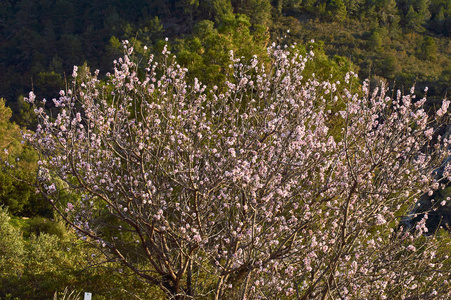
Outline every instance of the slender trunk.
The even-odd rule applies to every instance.
[[[192,296],[193,296],[192,278],[192,261],[193,260],[189,259],[187,271],[187,295]]]
[[[248,293],[248,289],[251,275],[252,271],[251,271],[247,274],[243,287],[243,291],[241,297],[242,300],[247,299]]]
[[[215,300],[219,300],[221,297],[222,292],[224,283],[225,281],[225,277],[227,277],[227,275],[223,276],[222,275],[219,281],[218,281],[215,293]]]

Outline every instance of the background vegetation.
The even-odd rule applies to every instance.
[[[397,87],[409,89],[414,81],[421,87],[429,85],[431,99],[443,97],[450,87],[451,75],[451,46],[450,42],[451,26],[451,2],[444,0],[252,0],[245,1],[231,0],[158,0],[152,1],[138,0],[133,2],[122,0],[82,0],[75,2],[67,0],[5,0],[0,3],[0,96],[6,99],[7,105],[13,109],[15,122],[23,127],[32,125],[21,97],[33,89],[37,95],[51,99],[64,87],[66,76],[70,74],[74,65],[81,65],[86,62],[92,68],[106,72],[111,69],[111,61],[121,53],[119,40],[128,39],[142,46],[161,48],[161,41],[167,36],[183,63],[194,65],[200,70],[207,70],[207,74],[217,74],[217,65],[223,62],[228,50],[233,49],[242,54],[260,54],[267,43],[285,35],[289,29],[286,41],[304,44],[313,39],[320,43],[329,57],[340,56],[352,62],[362,78],[377,76],[384,78]],[[193,70],[193,76],[200,75]],[[218,79],[214,76],[207,81]]]

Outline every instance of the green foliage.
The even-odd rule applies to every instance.
[[[57,234],[41,233],[37,235],[31,234],[28,239],[21,229],[16,228],[5,209],[0,208],[0,299],[52,299],[57,293],[57,299],[69,299],[62,296],[69,294],[63,292],[68,287],[72,290],[93,292],[93,299],[127,299],[134,295],[140,298],[162,299],[160,292],[147,286],[139,281],[133,280],[129,273],[124,271],[119,264],[112,262],[106,262],[101,252],[92,247],[87,243],[77,241],[76,236],[70,232],[64,234],[65,238],[61,239]],[[30,219],[25,222],[31,227],[35,227],[40,221]]]
[[[269,0],[250,0],[244,1],[236,0],[232,0],[232,4],[235,8],[234,12],[248,16],[252,25],[270,26],[271,22],[271,12],[272,8],[271,4]]]
[[[48,234],[57,236],[59,239],[63,239],[67,238],[67,230],[62,222],[55,222],[46,218],[41,217],[37,216],[29,219],[26,225],[23,229],[24,235],[28,237],[35,236],[39,236],[42,234]]]
[[[382,49],[383,45],[383,39],[380,32],[381,31],[375,30],[371,35],[369,39],[369,48],[374,50],[379,51]]]
[[[344,20],[346,18],[347,12],[346,6],[344,4],[342,0],[329,0],[326,5],[327,17],[332,21],[340,22]]]
[[[24,246],[24,242],[22,239],[20,231],[12,226],[9,222],[10,218],[7,213],[6,209],[0,207],[0,274],[8,274],[13,273],[21,269],[22,267],[21,259],[25,251]]]
[[[428,60],[432,61],[436,59],[437,46],[434,39],[433,38],[429,36],[425,36],[419,49],[418,50],[418,57],[423,60]]]
[[[2,136],[2,140],[0,140],[0,146],[2,150],[6,149],[12,155],[18,155],[22,149],[22,147],[19,142],[21,138],[20,128],[16,125],[9,121],[12,115],[11,109],[5,106],[5,100],[0,98],[0,130]]]
[[[5,106],[4,100],[0,98],[0,137],[0,148],[1,152],[0,157],[2,160],[2,168],[0,168],[0,205],[7,206],[12,215],[31,216],[38,214],[48,216],[52,216],[50,207],[41,196],[35,193],[35,189],[28,184],[28,182],[33,182],[36,170],[37,154],[34,150],[22,142],[22,137],[21,128],[17,125],[9,121],[12,114],[11,110]],[[3,159],[7,160],[10,165],[19,167],[18,169],[3,166]]]
[[[424,20],[422,20],[418,13],[415,10],[412,5],[410,5],[406,15],[405,20],[406,28],[413,31],[422,32],[425,30],[422,26],[424,24]]]
[[[55,91],[58,91],[65,88],[65,84],[61,75],[52,71],[50,72],[39,72],[34,79],[33,84],[34,91],[36,94],[49,95],[54,94],[54,97],[56,97]]]
[[[395,79],[397,74],[401,73],[402,68],[398,60],[397,59],[395,54],[387,52],[384,58],[375,61],[374,67],[375,73],[380,74],[384,74],[384,78],[391,80]]]
[[[36,114],[34,112],[32,106],[24,101],[24,97],[23,96],[19,96],[17,100],[16,106],[16,110],[18,111],[14,118],[15,123],[19,125],[20,127],[32,129],[32,130],[36,128],[37,124]]]
[[[255,27],[255,30],[251,32],[251,24],[248,17],[244,15],[238,15],[230,14],[224,16],[221,20],[218,27],[215,27],[213,22],[207,20],[199,22],[194,29],[194,37],[177,41],[174,46],[178,62],[182,65],[189,68],[189,76],[198,78],[202,83],[210,85],[219,85],[224,79],[227,73],[231,71],[229,64],[229,52],[233,51],[235,56],[239,57],[243,56],[249,58],[254,54],[263,56],[268,38],[266,31],[261,27]]]

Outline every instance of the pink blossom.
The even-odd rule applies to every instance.
[[[408,229],[395,231],[393,225],[406,207],[413,206],[416,196],[440,188],[431,175],[447,155],[446,147],[434,138],[435,123],[441,125],[445,118],[432,119],[411,95],[398,94],[393,100],[384,86],[374,91],[369,91],[369,81],[364,82],[362,88],[351,88],[353,72],[332,82],[304,72],[312,62],[313,52],[304,56],[295,48],[270,45],[268,65],[259,63],[257,56],[248,61],[230,52],[232,72],[225,72],[225,84],[209,87],[196,80],[188,80],[188,70],[176,64],[166,45],[160,55],[147,57],[139,63],[129,42],[124,41],[125,56],[114,62],[114,69],[103,84],[95,74],[74,71],[73,93],[64,92],[54,102],[60,112],[50,117],[42,107],[35,109],[39,122],[36,133],[27,135],[27,139],[40,155],[37,186],[48,194],[58,186],[68,190],[76,203],[67,203],[62,194],[52,192],[52,204],[86,241],[96,240],[109,259],[122,261],[151,283],[163,288],[169,299],[177,295],[167,287],[179,286],[177,298],[191,289],[195,295],[209,295],[218,299],[227,298],[232,287],[248,298],[266,297],[276,299],[300,294],[304,299],[339,298],[373,299],[384,298],[392,299],[433,293],[432,281],[449,290],[450,284],[443,279],[451,276],[443,255],[445,247],[434,238],[418,240],[428,230],[425,217]],[[123,245],[137,239],[148,263],[124,251]],[[445,101],[438,116],[443,115],[450,105]],[[422,251],[416,251],[417,242],[425,243]],[[197,283],[188,287],[195,272]],[[112,230],[128,234],[111,236]],[[33,103],[35,95],[30,93],[29,100]]]

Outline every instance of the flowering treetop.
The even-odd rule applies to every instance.
[[[367,80],[356,94],[352,92],[352,83],[356,76],[351,72],[342,81],[332,82],[317,80],[314,75],[304,78],[303,71],[313,58],[313,54],[302,55],[293,48],[272,46],[267,49],[272,63],[263,65],[255,56],[249,61],[229,55],[234,72],[222,87],[207,87],[197,80],[190,82],[186,79],[188,70],[178,65],[167,50],[163,51],[163,61],[156,61],[151,54],[145,67],[138,64],[131,47],[125,44],[125,56],[114,63],[114,70],[103,83],[98,79],[98,71],[79,76],[75,67],[73,86],[53,101],[59,112],[54,118],[40,108],[35,108],[40,122],[36,133],[25,137],[40,153],[39,189],[53,204],[55,208],[82,236],[105,250],[105,254],[119,260],[141,277],[158,286],[171,298],[293,298],[305,299],[346,298],[407,298],[413,295],[440,296],[449,292],[447,258],[440,254],[441,244],[435,239],[419,242],[421,234],[395,231],[398,215],[422,193],[441,188],[438,180],[431,175],[447,155],[448,140],[434,133],[443,122],[448,100],[432,119],[422,108],[425,98],[416,101],[414,94],[387,96],[385,87],[370,93]],[[76,201],[66,202],[63,190],[69,190]],[[29,93],[28,102],[35,102],[35,94]]]

